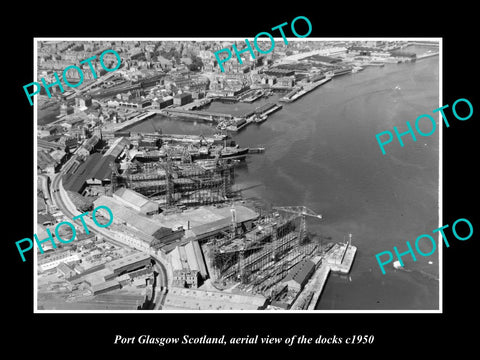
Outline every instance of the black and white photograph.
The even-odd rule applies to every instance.
[[[416,241],[417,236],[439,228],[439,133],[432,111],[439,108],[441,39],[288,39],[279,38],[255,42],[255,50],[248,40],[168,40],[156,39],[84,41],[80,39],[37,40],[37,82],[26,89],[41,88],[36,96],[37,122],[37,242],[37,310],[165,310],[169,311],[304,310],[440,310],[439,279],[441,266],[436,242]],[[392,248],[408,251],[405,238],[419,249],[399,257]],[[421,113],[431,116],[415,121]]]
[[[76,4],[76,10],[40,2],[8,15],[16,24],[5,22],[4,97],[3,165],[5,270],[4,298],[9,302],[6,344],[16,352],[30,347],[35,357],[91,356],[164,358],[246,356],[250,358],[331,357],[431,357],[461,348],[464,354],[475,348],[475,332],[467,328],[476,310],[475,281],[478,259],[477,161],[478,92],[476,85],[475,11],[462,6],[420,8],[417,4],[268,3],[265,13],[255,3]]]

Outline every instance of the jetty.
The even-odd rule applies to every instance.
[[[322,256],[316,256],[313,260],[316,264],[316,270],[301,292],[291,306],[291,310],[315,310],[320,298],[330,273],[348,274],[350,271],[356,254],[357,248],[349,242],[342,244],[335,244],[327,253]]]

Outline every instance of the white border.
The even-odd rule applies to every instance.
[[[209,314],[234,313],[239,314],[248,313],[268,316],[268,314],[346,314],[373,313],[396,313],[400,314],[421,313],[443,313],[443,249],[441,235],[439,234],[438,248],[439,262],[439,309],[435,310],[150,310],[37,310],[37,252],[33,246],[34,256],[33,266],[34,276],[34,307],[33,312],[37,314],[52,313],[104,313],[111,314],[115,313],[152,314],[172,313],[191,314]],[[37,45],[39,41],[244,41],[244,37],[166,37],[157,38],[129,37],[46,37],[33,38],[34,54],[34,79],[37,79]],[[288,42],[293,41],[437,41],[439,45],[439,108],[443,102],[443,37],[437,37],[430,38],[426,37],[333,37],[329,38],[307,37],[305,38],[288,38]],[[442,194],[443,186],[442,174],[443,142],[442,138],[443,130],[441,114],[439,113],[439,191],[438,201],[439,205],[439,227],[442,226],[443,218],[442,214],[443,200]],[[34,111],[34,177],[34,229],[37,230],[37,203],[36,199],[38,178],[37,165],[37,100],[33,105]],[[275,41],[283,39],[280,37],[274,37]]]

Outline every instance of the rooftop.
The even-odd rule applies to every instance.
[[[125,206],[119,201],[112,197],[106,196],[101,196],[94,201],[95,208],[101,205],[104,205],[111,209],[111,210],[115,215],[115,219],[118,219],[128,224],[144,233],[148,235],[152,235],[158,231],[161,227],[165,227],[163,223],[156,219],[150,218],[143,215],[136,211]]]
[[[156,204],[148,199],[148,198],[141,194],[132,190],[125,188],[120,188],[113,194],[121,198],[125,201],[135,206],[141,207],[151,202],[155,204]]]
[[[186,230],[188,227],[188,221],[193,232],[194,228],[196,233],[202,231],[201,228],[196,228],[205,225],[205,230],[222,226],[231,222],[231,210],[230,206],[223,206],[219,207],[213,206],[202,206],[197,208],[188,209],[180,213],[160,214],[152,216],[161,222],[165,227],[175,228],[181,226]],[[258,218],[258,214],[247,207],[240,205],[236,205],[235,210],[237,223],[240,223]]]
[[[104,156],[108,156],[111,155],[117,158],[121,153],[125,147],[130,145],[130,142],[128,138],[124,137],[118,137],[114,142],[108,150],[106,151]]]
[[[209,291],[172,287],[169,291],[166,297],[163,309],[170,310],[179,310],[183,309],[192,310],[256,310],[264,306],[266,298],[260,295],[244,295],[220,292],[216,291]]]
[[[145,253],[139,252],[138,252],[131,255],[115,260],[112,261],[106,265],[109,268],[113,270],[132,264],[146,260],[150,258],[150,255]]]
[[[287,282],[291,280],[293,280],[299,284],[303,284],[304,282],[308,277],[310,273],[315,267],[315,266],[314,262],[308,259],[302,261],[297,264],[292,268],[284,279],[283,282]]]
[[[66,189],[76,192],[80,192],[84,184],[87,179],[95,179],[102,180],[110,178],[111,172],[110,163],[114,162],[115,158],[111,155],[103,156],[99,153],[94,153],[89,156],[84,163],[83,163],[73,172],[69,172],[64,175],[64,185]]]

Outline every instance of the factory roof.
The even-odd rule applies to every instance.
[[[130,146],[130,142],[128,138],[124,137],[118,137],[114,142],[109,149],[105,152],[104,156],[108,156],[111,155],[115,157],[116,159],[120,155],[124,148]]]
[[[286,282],[292,280],[298,283],[299,284],[303,284],[308,278],[311,272],[315,267],[315,263],[308,259],[306,259],[296,264],[289,272],[283,281]]]
[[[133,254],[113,261],[107,264],[107,267],[113,270],[129,265],[146,260],[150,258],[150,255],[145,253],[139,252]]]
[[[111,172],[110,163],[113,163],[115,159],[113,156],[103,156],[101,157],[95,157],[99,160],[95,162],[90,161],[87,166],[86,170],[88,171],[87,175],[87,179],[89,178],[93,178],[102,180],[110,177]]]
[[[68,172],[64,177],[64,185],[66,189],[76,192],[80,192],[84,184],[87,179],[95,179],[102,180],[110,178],[111,172],[110,163],[113,163],[115,159],[113,156],[103,156],[99,153],[94,153],[87,158],[85,162],[80,165],[74,172]]]
[[[151,203],[152,204],[158,208],[158,204],[148,199],[148,198],[141,194],[132,190],[125,188],[120,188],[113,194],[121,198],[125,201],[135,206],[140,207],[144,206]]]
[[[38,258],[38,265],[42,265],[50,263],[50,262],[62,260],[76,254],[70,250],[60,251],[62,250],[50,251],[45,251],[46,250],[46,246],[42,246],[43,250],[44,248],[44,254],[42,254]],[[48,235],[45,231],[45,237],[49,236]],[[42,239],[44,238],[40,237],[38,238]],[[47,245],[48,243],[44,244]]]
[[[219,231],[230,226],[231,222],[231,219],[227,218],[223,218],[221,219],[204,224],[194,227],[190,229],[194,234],[196,237],[208,234],[212,232]]]
[[[323,62],[330,63],[334,63],[342,61],[340,60],[342,59],[335,58],[328,56],[324,56],[316,54],[306,59],[310,59]]]
[[[94,201],[95,207],[102,205],[109,207],[115,216],[115,218],[125,222],[135,228],[148,235],[152,235],[158,231],[162,226],[162,224],[139,213],[138,212],[127,207],[117,200],[111,197],[107,196],[101,196]]]
[[[57,266],[57,270],[61,271],[64,275],[71,273],[74,270],[71,268],[66,264],[62,262]]]
[[[164,309],[178,310],[182,309],[193,310],[256,310],[264,306],[266,298],[260,295],[246,295],[227,293],[215,291],[209,291],[172,287],[167,294],[163,308]]]
[[[93,297],[85,298],[85,300],[78,300],[74,302],[65,302],[65,300],[49,299],[38,299],[38,309],[79,310],[137,310],[140,305],[144,302],[144,295],[136,294],[121,293],[122,290],[118,290],[113,294],[100,294]]]
[[[167,244],[178,241],[179,240],[184,236],[185,232],[183,229],[182,229],[175,231],[169,228],[162,227],[154,233],[152,235],[155,239],[159,240],[162,244]]]
[[[137,229],[130,226],[125,226],[127,227],[123,227],[120,231],[124,234],[134,238],[143,242],[147,245],[150,246],[155,239],[154,239],[152,235],[149,235],[140,230]]]
[[[171,253],[171,262],[173,270],[184,270],[188,271],[192,270],[199,271],[203,274],[207,272],[206,271],[201,253],[197,253],[195,247],[195,243],[198,247],[198,241],[191,241],[181,246],[177,246]]]
[[[191,244],[197,260],[198,268],[199,271],[201,275],[205,277],[208,275],[205,263],[200,246],[198,242],[199,241],[191,241]]]
[[[118,281],[114,280],[109,280],[111,281],[108,281],[92,285],[92,291],[96,292],[98,291],[105,290],[113,288],[117,288],[121,286],[120,285]]]
[[[231,208],[227,206],[218,207],[214,206],[202,206],[196,209],[190,209],[186,210],[181,213],[175,213],[154,215],[154,219],[159,219],[164,226],[172,228],[182,226],[186,229],[190,228],[189,232],[198,236],[212,231],[216,231],[230,225],[231,221]],[[236,219],[237,223],[240,223],[258,218],[258,214],[254,211],[242,205],[236,205],[235,208]]]

